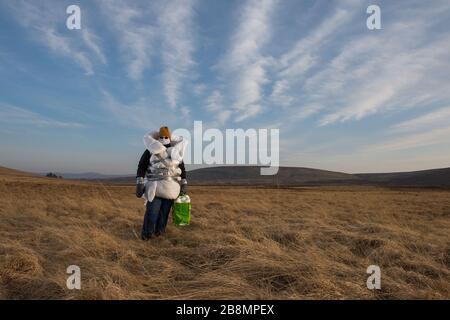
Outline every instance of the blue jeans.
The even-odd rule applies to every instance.
[[[142,239],[149,238],[155,234],[164,234],[166,227],[170,210],[173,204],[173,200],[155,197],[152,202],[147,202],[142,229],[141,234]]]

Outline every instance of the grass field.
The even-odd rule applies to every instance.
[[[169,224],[167,236],[146,242],[138,240],[144,209],[142,200],[135,198],[133,186],[118,186],[35,177],[2,169],[0,173],[0,298],[5,299],[293,299],[417,299],[450,299],[450,191],[425,189],[388,189],[364,187],[269,189],[230,187],[191,187],[189,192],[193,201],[192,224],[180,229]],[[81,266],[82,290],[67,290],[66,285],[66,267],[73,264]],[[371,291],[366,288],[366,267],[379,264],[382,274],[381,290]]]

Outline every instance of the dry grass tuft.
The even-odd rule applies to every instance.
[[[166,237],[146,242],[139,240],[144,204],[133,196],[133,187],[104,185],[42,178],[8,172],[0,177],[0,299],[286,299],[394,299],[443,299],[450,299],[450,191],[412,189],[348,188],[257,189],[230,187],[191,187],[193,206],[192,224],[184,228],[169,227]],[[382,290],[374,292],[366,288],[366,268],[372,264],[380,265],[382,272]],[[82,273],[82,291],[66,289],[66,268],[73,264],[80,266]]]

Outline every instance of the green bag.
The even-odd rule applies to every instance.
[[[190,201],[190,197],[187,195],[181,195],[174,201],[172,211],[172,216],[173,224],[176,226],[184,226],[189,225],[190,221],[191,205]]]

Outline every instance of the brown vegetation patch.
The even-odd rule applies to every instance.
[[[166,236],[143,243],[139,238],[144,209],[142,201],[133,196],[133,186],[115,186],[44,178],[0,172],[0,299],[310,299],[450,299],[450,251],[448,231],[450,227],[450,190],[401,190],[366,187],[292,188],[280,189],[241,187],[190,187],[190,195],[193,200],[192,224],[182,228],[169,225]],[[382,272],[382,290],[374,292],[366,288],[366,268],[372,264],[380,265]],[[66,285],[66,267],[72,264],[80,266],[82,273],[82,290],[67,290]],[[23,194],[33,195],[24,201]]]

